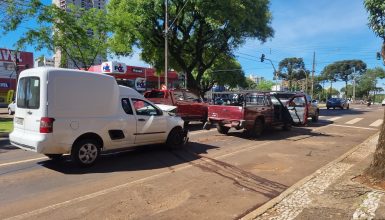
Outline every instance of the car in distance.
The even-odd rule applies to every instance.
[[[20,73],[16,94],[16,108],[14,120],[14,128],[9,137],[11,144],[22,149],[43,154],[54,160],[58,159],[64,154],[70,154],[72,161],[81,166],[89,166],[95,163],[102,152],[118,151],[131,147],[153,144],[166,144],[172,148],[182,147],[188,139],[183,120],[164,111],[146,99],[136,91],[131,88],[118,85],[113,77],[102,74],[83,71],[55,68],[40,67],[26,70]]]
[[[8,106],[8,113],[9,115],[13,115],[15,112],[15,101],[12,101]]]
[[[385,106],[385,99],[383,99],[381,104],[383,105],[381,106]]]
[[[349,109],[349,104],[346,99],[338,98],[330,98],[329,100],[328,98],[326,105],[327,109],[333,108],[333,109],[337,108],[344,109]]]

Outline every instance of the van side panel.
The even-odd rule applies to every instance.
[[[119,94],[119,90],[115,80],[111,77],[99,74],[94,74],[79,72],[56,71],[54,72],[50,72],[48,85],[48,89],[51,93],[48,94],[48,117],[98,117],[102,116],[113,115],[116,113]],[[93,75],[99,76],[97,77],[91,75]]]

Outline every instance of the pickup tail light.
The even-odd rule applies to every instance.
[[[44,117],[42,117],[40,121],[40,133],[52,133],[53,131],[53,123],[55,120],[54,118]]]

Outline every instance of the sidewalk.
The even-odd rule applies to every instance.
[[[385,200],[384,191],[371,188],[355,180],[369,165],[372,160],[372,155],[375,150],[379,134],[379,132],[332,162],[316,171],[316,172],[300,181],[282,193],[282,194],[250,213],[242,219],[256,219],[260,220],[271,219],[370,219],[385,219]]]

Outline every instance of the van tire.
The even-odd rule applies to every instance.
[[[184,138],[183,131],[181,127],[174,127],[170,132],[167,138],[166,143],[167,147],[171,149],[177,149],[181,148],[184,144]]]
[[[60,160],[61,159],[63,155],[61,154],[45,154],[45,157],[46,155],[49,159],[54,160]]]
[[[100,155],[100,151],[101,147],[99,142],[95,140],[91,139],[82,139],[75,142],[73,147],[71,151],[71,157],[73,162],[82,167],[87,167],[91,166],[96,162]]]
[[[226,134],[224,135],[228,134],[228,132],[230,128],[219,124],[217,126],[217,131],[221,134]]]

